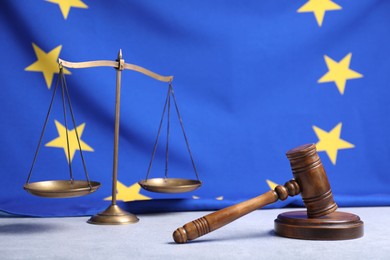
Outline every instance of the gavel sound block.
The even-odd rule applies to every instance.
[[[283,186],[279,185],[273,190],[271,190],[259,196],[232,206],[220,210],[188,223],[174,231],[173,238],[176,243],[185,243],[215,230],[257,209],[280,200],[285,200],[289,196],[294,196],[300,193],[307,210],[305,211],[293,211],[280,214],[274,222],[275,232],[278,235],[290,238],[314,240],[339,240],[359,238],[363,236],[363,223],[358,216],[350,213],[340,212],[336,212],[337,206],[334,200],[326,174],[314,144],[309,144],[300,146],[289,151],[286,154],[292,168],[294,179],[289,181]]]

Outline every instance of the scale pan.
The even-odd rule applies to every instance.
[[[25,184],[24,189],[28,192],[34,195],[42,197],[55,198],[65,198],[82,196],[87,195],[97,190],[101,185],[99,182],[90,181],[90,182],[86,181],[72,180],[74,181],[68,180],[54,180],[50,181],[43,181]]]
[[[198,180],[193,180],[177,178],[154,178],[152,179],[142,180],[138,183],[143,189],[154,192],[165,193],[179,193],[192,191],[196,189],[201,186],[201,182]]]

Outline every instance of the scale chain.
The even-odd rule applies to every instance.
[[[149,165],[146,177],[146,181],[148,180],[155,155],[162,126],[164,119],[165,113],[167,113],[167,132],[165,152],[165,178],[168,178],[169,148],[170,126],[170,110],[171,96],[172,96],[177,114],[186,144],[187,150],[189,154],[194,171],[198,181],[199,181],[199,177],[190,147],[186,133],[184,129],[183,120],[180,113],[172,85],[171,81],[169,84],[168,91],[163,110],[160,122],[156,139],[153,149],[152,156]]]
[[[171,89],[171,94],[173,98],[175,106],[176,111],[179,119],[180,125],[182,129],[183,135],[186,143],[187,149],[189,153],[193,168],[196,175],[198,182],[199,180],[198,172],[193,158],[193,157],[188,140],[186,133],[184,129],[183,121],[180,113],[179,110],[174,92],[171,81],[169,84]]]
[[[166,98],[162,114],[160,121],[160,122],[159,126],[155,143],[153,149],[151,159],[149,163],[148,169],[146,177],[146,180],[148,180],[148,176],[149,177],[152,165],[156,151],[162,126],[164,119],[164,117],[166,110],[169,99],[169,89],[168,91],[167,98]]]
[[[59,81],[59,77],[58,77],[54,88],[53,93],[49,106],[48,110],[43,126],[41,133],[36,150],[34,156],[32,164],[26,182],[27,185],[30,181],[30,180],[34,166],[35,166],[36,160],[39,153],[40,148],[43,138],[46,129],[47,123],[49,118],[53,103],[54,103],[55,96],[58,86]]]
[[[86,165],[82,151],[81,147],[80,138],[78,133],[75,119],[71,103],[68,89],[61,64],[60,63],[59,73],[53,92],[53,93],[43,127],[38,143],[37,147],[29,173],[27,179],[26,183],[27,185],[30,181],[33,169],[35,165],[40,148],[47,125],[50,115],[54,101],[57,90],[59,84],[61,84],[61,95],[65,127],[66,129],[67,152],[70,175],[70,180],[73,184],[74,179],[73,174],[70,155],[70,147],[68,127],[66,111],[65,98],[66,97],[75,131],[77,141],[84,170],[88,184],[90,189],[93,189],[87,172]]]
[[[66,95],[69,108],[71,116],[75,131],[77,141],[79,149],[80,155],[82,161],[83,167],[85,173],[86,179],[89,185],[90,189],[92,189],[92,188],[89,177],[85,161],[81,147],[80,138],[77,129],[76,121],[74,116],[73,109],[71,104],[70,97],[67,85],[64,74],[62,73],[61,74],[62,80]],[[61,70],[62,71],[62,67]]]
[[[168,171],[169,153],[169,146],[170,128],[170,114],[171,100],[170,95],[172,90],[171,85],[169,85],[168,92],[167,101],[168,105],[167,116],[167,129],[166,144],[166,148],[165,165],[165,178],[169,177],[168,176]]]
[[[74,180],[70,154],[69,134],[68,127],[66,112],[65,97],[64,77],[63,76],[63,69],[64,68],[60,67],[59,74],[59,76],[61,80],[61,93],[63,112],[64,120],[66,137],[67,145],[67,153],[68,163],[70,178],[71,182],[73,183]]]

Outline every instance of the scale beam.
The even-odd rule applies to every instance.
[[[123,67],[122,65],[121,67],[119,61],[101,60],[81,62],[70,62],[59,58],[58,63],[62,66],[68,68],[77,68],[75,69],[81,68],[104,67],[111,67],[122,70],[126,69],[138,72],[155,79],[164,82],[172,82],[173,80],[173,76],[163,76],[142,67],[137,65],[127,63],[123,63]]]

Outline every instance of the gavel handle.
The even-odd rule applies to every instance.
[[[293,179],[282,186],[278,185],[274,190],[271,190],[261,195],[240,203],[231,206],[209,214],[205,216],[190,222],[175,230],[173,234],[173,238],[176,243],[185,243],[189,240],[193,240],[226,225],[247,214],[262,207],[280,200],[285,200],[289,195],[292,196],[299,194],[299,186]]]

